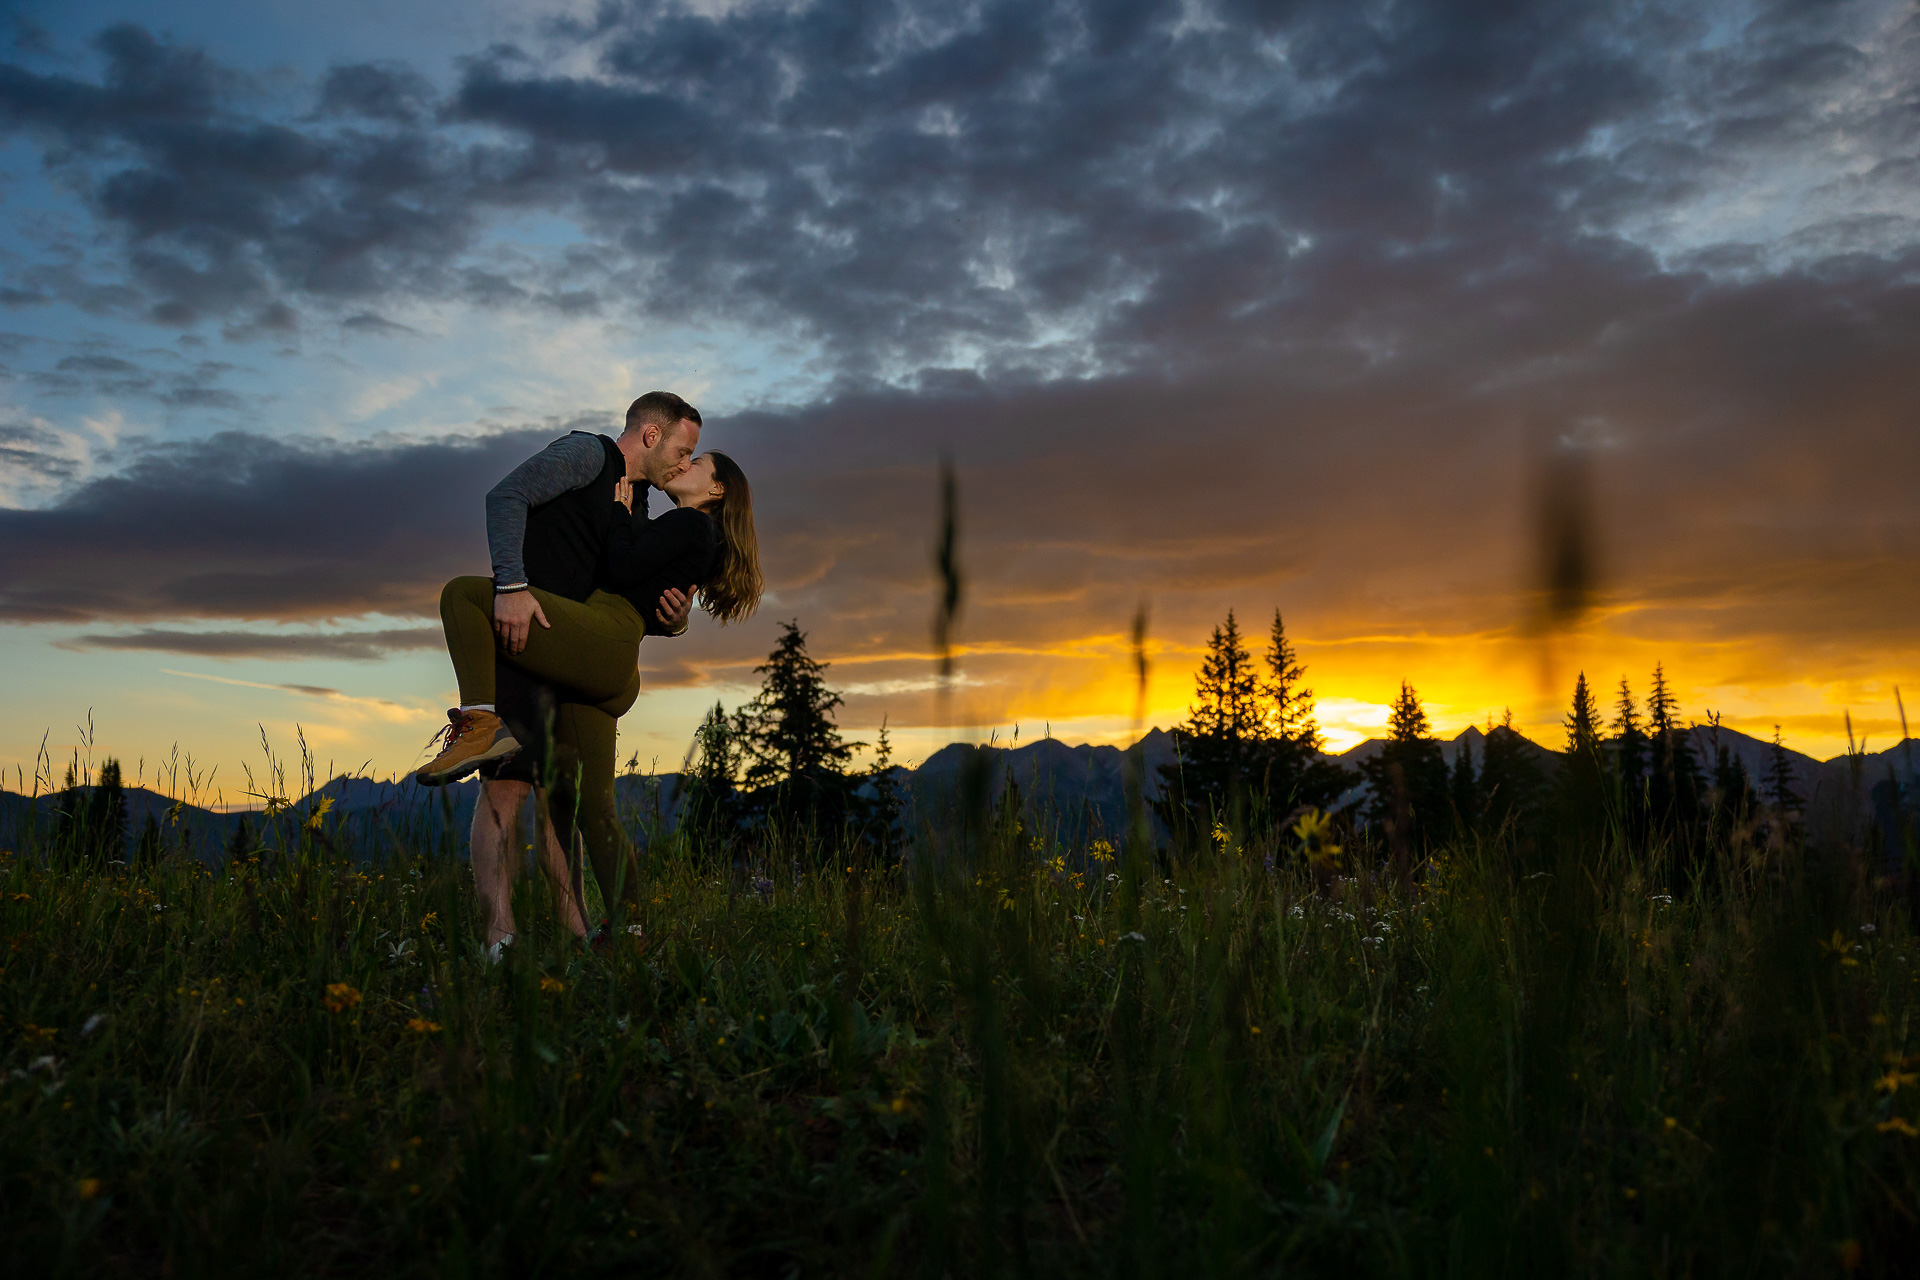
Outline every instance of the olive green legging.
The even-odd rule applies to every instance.
[[[615,748],[618,717],[631,707],[639,692],[637,669],[626,688],[613,698],[596,705],[562,701],[555,708],[552,729],[554,783],[547,797],[549,819],[562,849],[573,849],[576,828],[609,911],[617,899],[630,908],[638,903],[639,872],[636,852],[618,818],[614,786]]]
[[[495,659],[506,660],[537,679],[567,687],[595,703],[616,697],[636,673],[638,645],[645,627],[638,611],[623,597],[598,590],[582,603],[537,588],[530,590],[550,625],[531,622],[525,648],[516,656],[499,653],[493,619],[494,588],[490,577],[457,577],[445,585],[440,599],[443,628],[456,674],[462,706],[496,702]]]

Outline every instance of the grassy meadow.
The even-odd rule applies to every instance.
[[[466,864],[399,832],[376,860],[346,858],[322,814],[288,811],[259,830],[257,852],[214,869],[175,853],[138,867],[82,865],[29,825],[0,865],[0,1249],[9,1275],[510,1275],[627,1272],[696,1275],[1747,1275],[1906,1274],[1920,1253],[1920,960],[1904,904],[1848,844],[1728,844],[1689,868],[1606,839],[1458,840],[1401,880],[1319,831],[1216,832],[1211,846],[1169,855],[1137,839],[1068,849],[982,805],[921,836],[903,861],[851,860],[816,841],[775,841],[729,863],[682,836],[653,831],[640,914],[598,955],[563,933],[538,878],[521,882],[521,944],[489,966]]]

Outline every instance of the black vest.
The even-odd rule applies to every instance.
[[[597,588],[612,520],[631,518],[614,500],[615,485],[626,474],[627,460],[611,438],[596,436],[603,445],[606,462],[592,482],[529,510],[523,547],[523,559],[529,585],[582,602]],[[637,500],[644,503],[644,486],[638,486]]]

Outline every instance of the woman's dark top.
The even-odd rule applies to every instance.
[[[663,634],[656,613],[661,595],[671,587],[688,594],[708,579],[719,556],[719,537],[713,520],[699,509],[676,507],[653,519],[614,520],[611,527],[602,581],[603,588],[625,597],[640,613],[648,634]]]

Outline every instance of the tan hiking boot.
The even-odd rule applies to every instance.
[[[417,771],[414,777],[420,785],[439,786],[456,780],[492,761],[503,759],[519,750],[519,744],[496,713],[483,710],[462,711],[456,708],[448,710],[449,724],[443,731],[447,742],[437,758]]]

